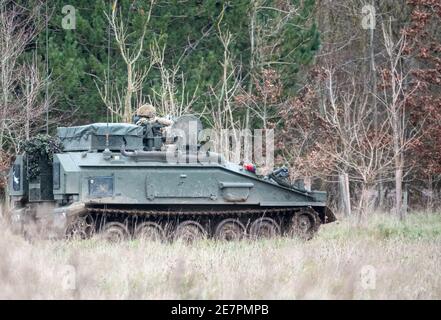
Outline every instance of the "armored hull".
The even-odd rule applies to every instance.
[[[131,238],[156,240],[181,239],[188,241],[204,237],[213,237],[223,240],[233,240],[248,237],[271,237],[277,235],[297,236],[308,239],[313,236],[321,224],[334,221],[335,217],[326,206],[326,193],[317,191],[311,192],[282,183],[268,176],[258,176],[241,165],[227,162],[218,154],[198,148],[187,148],[183,150],[163,146],[164,138],[152,135],[146,128],[125,124],[95,124],[87,126],[59,129],[58,134],[64,146],[64,152],[53,154],[53,160],[48,163],[52,174],[49,187],[47,178],[29,179],[26,174],[27,155],[18,156],[11,171],[11,201],[14,207],[13,217],[20,229],[26,229],[27,221],[44,221],[44,227],[59,237],[74,237],[85,238],[97,235],[113,241]],[[42,205],[54,207],[40,215],[39,209]],[[38,198],[37,194],[49,196]]]

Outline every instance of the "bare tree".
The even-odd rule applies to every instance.
[[[322,150],[335,160],[336,169],[343,175],[349,174],[349,180],[361,184],[358,206],[359,212],[363,213],[372,208],[372,201],[369,196],[374,193],[374,187],[382,180],[382,174],[387,174],[393,159],[390,147],[391,135],[390,124],[387,118],[378,123],[375,116],[376,110],[369,105],[370,93],[361,94],[354,78],[351,79],[349,85],[339,86],[334,82],[333,69],[327,69],[327,86],[328,95],[323,105],[323,119],[334,131],[335,143],[322,146]]]
[[[0,0],[0,86],[1,90],[0,109],[0,148],[4,150],[9,149],[15,152],[19,151],[18,141],[24,138],[29,138],[32,129],[40,118],[41,114],[46,106],[41,103],[41,96],[42,90],[46,85],[47,79],[42,77],[35,58],[30,63],[22,63],[19,58],[24,54],[27,47],[34,39],[40,30],[37,21],[40,8],[39,4],[30,10],[17,5],[12,1]]]
[[[413,92],[405,88],[409,72],[406,73],[403,64],[403,51],[405,47],[405,39],[403,35],[395,44],[389,24],[389,28],[383,26],[385,61],[382,76],[382,91],[365,89],[365,82],[357,80],[357,76],[346,72],[346,76],[340,76],[340,80],[335,80],[335,68],[326,68],[326,80],[325,84],[326,94],[320,114],[323,121],[331,131],[334,138],[333,144],[328,141],[320,145],[320,150],[334,160],[333,165],[343,177],[347,174],[352,184],[360,186],[358,200],[358,212],[363,213],[369,211],[372,207],[371,195],[375,195],[375,187],[384,181],[395,180],[395,209],[400,218],[404,218],[402,203],[403,194],[402,189],[405,166],[404,155],[417,135],[418,129],[411,126],[408,117],[408,113],[405,109],[406,101],[412,96]],[[377,102],[372,105],[372,95]]]
[[[256,0],[251,3],[249,15],[250,60],[249,64],[248,83],[246,90],[242,90],[242,95],[246,96],[247,104],[246,108],[245,125],[248,129],[253,116],[262,123],[263,128],[268,128],[268,122],[276,119],[276,112],[270,112],[276,104],[273,98],[274,90],[269,90],[267,84],[279,76],[274,70],[274,66],[281,64],[287,65],[294,63],[285,61],[281,62],[276,58],[278,49],[284,40],[283,32],[287,25],[291,24],[293,18],[299,15],[299,6],[293,5],[286,1],[276,2],[268,0]],[[260,96],[257,100],[255,96],[256,91]],[[279,89],[279,87],[274,87],[271,89]]]
[[[233,158],[237,163],[240,157],[240,129],[243,125],[235,114],[236,107],[235,98],[240,91],[242,86],[242,80],[240,76],[240,67],[234,63],[234,58],[230,50],[232,40],[233,36],[229,30],[223,31],[220,25],[223,16],[222,12],[218,24],[218,37],[224,49],[223,58],[221,63],[222,69],[222,77],[218,84],[215,88],[211,88],[211,93],[210,97],[212,101],[211,113],[206,117],[217,136],[213,137],[215,141],[216,150],[224,155],[228,159]]]
[[[155,38],[150,49],[152,59],[152,63],[158,70],[161,76],[161,87],[157,90],[153,90],[155,105],[159,107],[159,113],[163,115],[168,115],[178,117],[184,114],[189,113],[192,107],[197,100],[198,96],[197,95],[198,87],[196,87],[192,93],[187,91],[185,75],[180,70],[180,63],[181,59],[178,59],[178,63],[170,68],[166,67],[165,56],[165,52],[166,46],[161,46]]]
[[[0,204],[4,196],[4,191],[7,186],[6,179],[7,169],[14,154],[20,152],[20,141],[28,138],[39,129],[42,119],[41,115],[52,100],[48,96],[46,101],[43,101],[43,89],[47,84],[47,78],[43,77],[39,69],[35,58],[28,62],[23,62],[22,57],[40,31],[37,21],[41,6],[38,2],[32,9],[26,9],[9,0],[0,0]]]
[[[406,90],[406,83],[410,73],[405,71],[403,64],[404,55],[403,53],[406,46],[406,39],[404,34],[395,42],[391,27],[390,21],[389,24],[382,27],[387,60],[388,64],[383,73],[383,91],[382,96],[378,98],[385,108],[392,132],[392,146],[394,163],[395,193],[395,210],[400,219],[405,219],[405,214],[402,203],[403,195],[403,180],[405,164],[404,154],[418,135],[418,129],[411,126],[406,109],[406,101],[411,98],[417,88],[410,90]]]
[[[138,63],[144,48],[144,42],[147,32],[147,28],[155,2],[155,0],[151,0],[149,10],[146,17],[141,31],[141,35],[133,43],[129,43],[129,36],[128,27],[124,22],[121,12],[117,8],[117,0],[113,3],[111,15],[104,11],[104,13],[108,20],[120,53],[123,60],[126,66],[127,77],[126,86],[123,88],[118,88],[116,84],[111,83],[106,74],[103,81],[95,81],[100,96],[104,103],[111,113],[111,115],[124,122],[130,123],[133,115],[132,99],[139,96],[138,93],[142,90],[142,85],[150,70],[151,65],[147,68],[140,68]]]

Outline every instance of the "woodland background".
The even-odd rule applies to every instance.
[[[5,178],[11,159],[21,151],[21,142],[40,132],[54,133],[56,126],[111,121],[129,121],[136,107],[145,102],[152,102],[161,114],[179,115],[190,112],[200,115],[205,125],[217,129],[270,128],[275,129],[277,164],[289,166],[293,180],[302,179],[307,186],[330,191],[332,206],[347,214],[354,213],[367,214],[376,210],[388,210],[404,218],[407,205],[413,208],[432,210],[440,206],[441,148],[441,2],[437,0],[338,0],[238,0],[232,1],[210,0],[141,1],[137,0],[99,1],[66,0],[42,1],[0,0],[0,170],[4,173],[1,188],[6,188]],[[67,17],[75,10],[75,29]]]

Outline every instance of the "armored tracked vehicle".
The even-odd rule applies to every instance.
[[[335,216],[326,206],[326,192],[308,191],[301,187],[292,185],[286,180],[287,170],[282,168],[264,176],[257,175],[249,165],[228,162],[220,155],[185,141],[182,137],[189,134],[190,122],[195,121],[198,134],[203,126],[196,117],[185,116],[178,119],[171,129],[174,133],[168,136],[158,124],[143,125],[99,123],[81,126],[58,128],[57,134],[63,146],[63,151],[52,155],[31,155],[38,158],[39,174],[29,175],[29,154],[18,155],[10,171],[9,193],[11,202],[11,220],[15,230],[26,233],[32,228],[42,231],[48,237],[88,238],[92,236],[99,236],[114,242],[126,239],[172,240],[180,239],[187,241],[205,237],[212,237],[222,240],[236,240],[248,237],[270,237],[278,235],[298,236],[307,239],[312,237],[321,224],[336,221]]]

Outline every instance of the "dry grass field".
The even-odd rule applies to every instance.
[[[208,240],[190,245],[179,243],[165,244],[130,242],[113,245],[95,240],[73,242],[55,241],[37,241],[32,244],[2,228],[0,239],[0,298],[5,299],[166,299],[400,299],[441,299],[441,214],[412,214],[404,224],[384,215],[376,215],[361,223],[348,219],[322,227],[317,237],[305,243],[297,240],[281,238],[263,241],[244,241],[232,243],[222,243]]]

